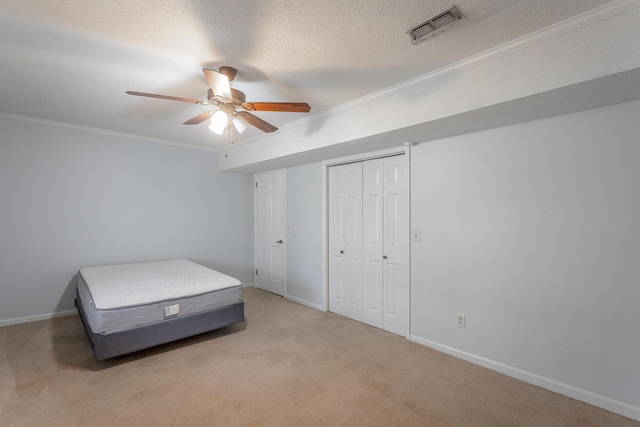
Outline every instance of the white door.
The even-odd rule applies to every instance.
[[[375,159],[364,162],[363,167],[363,267],[364,297],[364,322],[379,328],[383,328],[383,219],[384,183],[384,159]]]
[[[267,173],[255,175],[255,196],[254,200],[256,247],[255,254],[256,266],[255,283],[257,287],[279,295],[285,295],[286,261],[285,223],[286,191],[284,169]]]
[[[362,163],[357,163],[330,167],[329,172],[329,310],[358,320],[362,319],[362,190]]]
[[[386,157],[383,162],[384,166],[383,194],[384,192],[382,273],[383,281],[383,329],[404,336],[408,335],[409,321],[409,233],[409,183],[406,156]]]

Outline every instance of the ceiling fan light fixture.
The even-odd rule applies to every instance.
[[[454,5],[445,11],[415,26],[405,33],[409,35],[412,44],[417,44],[423,42],[448,28],[453,25],[459,20],[463,18],[463,16],[459,9]]]
[[[239,115],[235,115],[235,116],[232,121],[234,126],[239,133],[241,133],[248,128],[249,125],[246,120]]]
[[[227,114],[223,111],[218,111],[213,114],[211,118],[211,122],[208,128],[213,132],[221,136],[227,126],[228,122],[228,118]]]

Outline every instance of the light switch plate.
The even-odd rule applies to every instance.
[[[461,313],[458,313],[457,316],[457,327],[464,328],[466,328],[466,315]]]

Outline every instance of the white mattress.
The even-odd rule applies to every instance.
[[[232,277],[187,260],[171,260],[165,261],[132,264],[90,267],[81,269],[80,272],[93,296],[96,309],[111,309],[152,303],[205,293],[231,286],[241,285],[239,281]]]
[[[91,267],[81,269],[78,282],[78,293],[90,327],[94,333],[108,333],[174,317],[181,316],[240,302],[242,286],[237,279],[187,260],[166,261],[136,264]],[[168,314],[166,307],[172,307]]]

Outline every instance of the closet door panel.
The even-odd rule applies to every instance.
[[[346,184],[347,206],[346,212],[347,218],[345,225],[346,234],[347,236],[345,244],[346,270],[345,283],[349,288],[348,299],[345,308],[345,312],[347,316],[360,321],[362,320],[363,304],[362,270],[363,266],[362,262],[362,224],[363,210],[362,187],[362,163],[354,163],[340,166],[346,170]]]
[[[329,310],[338,314],[345,315],[344,254],[346,232],[345,230],[346,210],[346,176],[344,171],[337,168],[330,168],[329,173],[329,240],[328,244],[329,250]]]
[[[392,317],[396,318],[403,312],[397,304],[398,286],[399,288],[398,277],[398,271],[399,267],[398,264],[392,263],[386,263],[384,280],[385,286],[384,303],[384,312],[387,317]]]
[[[344,291],[345,287],[344,280],[344,274],[343,257],[339,256],[334,256],[330,261],[330,275],[329,279],[330,289],[329,291],[330,295],[330,305],[329,310],[338,314],[344,315],[345,313]]]
[[[383,241],[384,165],[382,158],[363,162],[363,211],[365,215],[363,219],[363,255],[365,267],[363,274],[364,302],[364,322],[382,329],[383,313]]]
[[[383,257],[383,329],[401,335],[408,335],[409,317],[409,214],[408,175],[404,155],[384,158],[384,194]]]
[[[329,260],[329,307],[330,311],[359,320],[362,318],[362,173],[362,165],[358,163],[330,167],[329,172]]]

